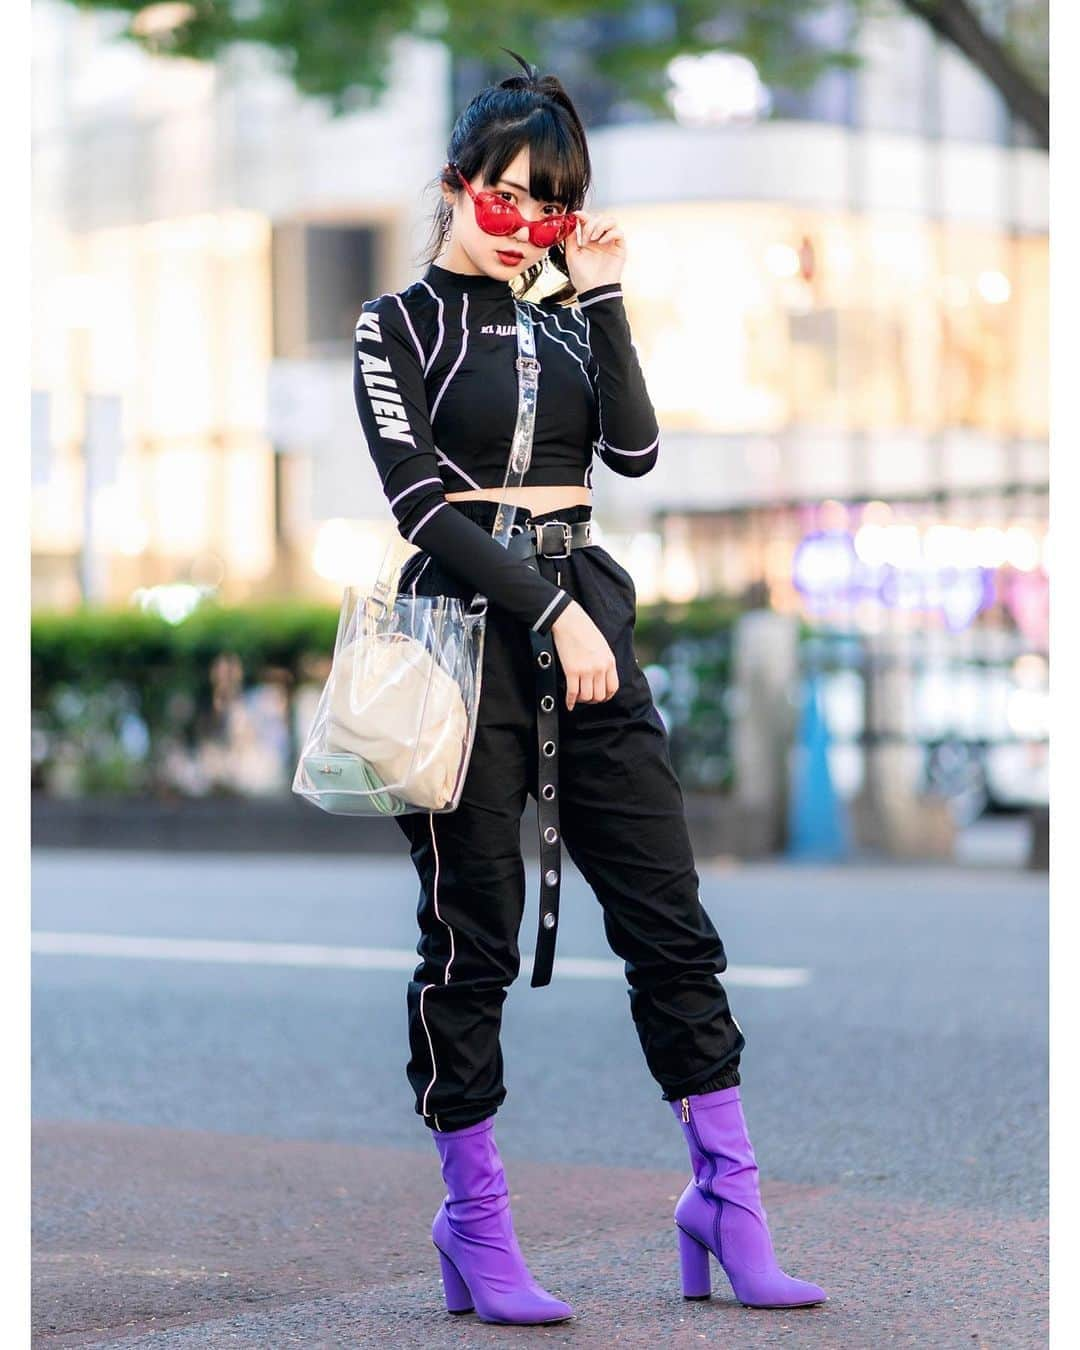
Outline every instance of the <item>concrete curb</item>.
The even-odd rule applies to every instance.
[[[370,853],[401,854],[407,843],[393,818],[333,816],[294,796],[259,798],[224,797],[163,800],[141,798],[59,799],[32,793],[31,820],[31,847],[159,851]],[[771,857],[769,823],[720,796],[686,794],[686,813],[696,857]],[[535,804],[530,800],[522,819],[522,847],[524,856],[535,856],[537,850]]]

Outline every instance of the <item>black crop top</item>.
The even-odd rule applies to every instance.
[[[444,492],[487,488],[496,500],[502,489],[517,412],[516,329],[513,296],[509,283],[489,276],[456,273],[431,262],[422,278],[405,289],[365,301],[356,324],[353,367],[354,396],[364,435],[401,535],[438,559],[449,572],[541,633],[546,633],[572,597],[498,543],[487,530],[448,504]],[[523,484],[592,485],[592,452],[622,476],[639,476],[655,466],[660,432],[631,338],[619,282],[580,291],[570,307],[548,300],[530,304],[541,368],[532,456]]]

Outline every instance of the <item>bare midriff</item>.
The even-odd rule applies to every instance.
[[[591,505],[592,497],[591,489],[580,485],[538,485],[530,487],[521,487],[509,490],[506,495],[506,500],[515,505],[524,506],[534,513],[541,514],[568,506],[582,504]],[[489,500],[497,503],[503,498],[499,490],[489,488],[444,493],[448,500]]]

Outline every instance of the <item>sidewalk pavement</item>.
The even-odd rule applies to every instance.
[[[839,1185],[805,1186],[762,1179],[762,1191],[778,1256],[789,1273],[821,1282],[831,1301],[812,1309],[744,1309],[714,1260],[712,1300],[692,1303],[681,1296],[671,1211],[690,1173],[619,1168],[533,1162],[504,1155],[519,1239],[536,1279],[575,1306],[575,1320],[551,1327],[509,1328],[446,1313],[429,1225],[443,1193],[435,1151],[205,1133],[119,1124],[41,1122],[34,1126],[35,1232],[35,1347],[217,1348],[430,1347],[503,1345],[522,1333],[548,1345],[653,1347],[730,1346],[869,1347],[905,1346],[1019,1350],[1047,1344],[1046,1224],[964,1208],[882,1200]]]

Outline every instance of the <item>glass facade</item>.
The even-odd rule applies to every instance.
[[[94,550],[104,561],[97,599],[127,599],[136,585],[198,578],[240,589],[271,571],[274,551],[273,455],[265,433],[266,374],[272,343],[268,224],[260,214],[234,211],[91,232],[71,241],[43,296],[34,336],[33,385],[50,393],[50,471],[33,487],[31,519],[35,604],[64,606],[78,600],[78,578],[70,563],[90,526]],[[105,395],[120,399],[124,416],[107,474],[98,477],[89,507],[81,500],[88,469],[84,449],[86,399]]]
[[[660,417],[669,430],[717,433],[776,433],[794,424],[853,432],[915,431],[932,435],[950,428],[973,428],[1000,437],[1046,438],[1048,425],[1047,364],[1048,250],[1046,237],[1015,237],[990,229],[918,219],[819,211],[782,205],[684,202],[620,208],[633,248],[626,279],[636,341]]]

